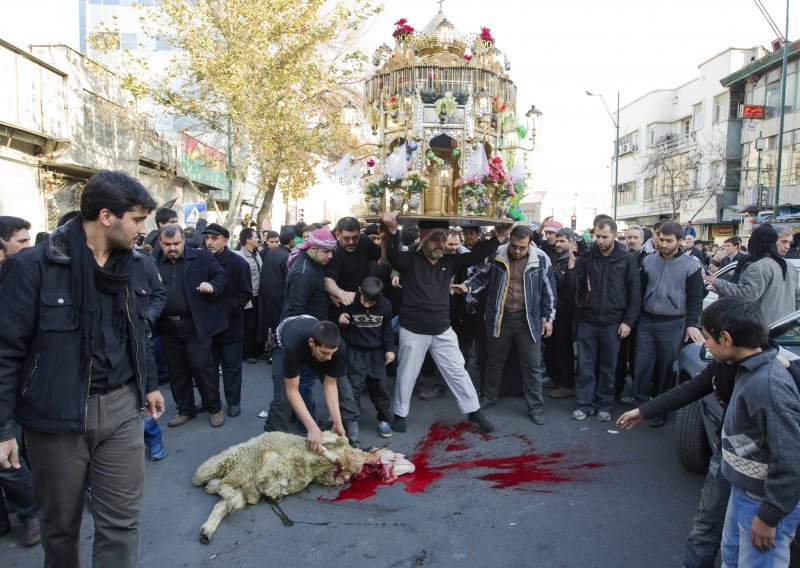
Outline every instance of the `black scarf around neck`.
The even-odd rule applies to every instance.
[[[82,217],[78,216],[64,227],[69,242],[71,277],[71,290],[73,298],[73,322],[79,326],[81,334],[81,370],[84,370],[93,353],[94,328],[99,308],[99,300],[98,291],[113,296],[114,311],[112,319],[115,335],[120,341],[124,340],[126,333],[126,288],[130,282],[133,269],[133,254],[129,251],[113,248],[105,267],[98,265],[91,250],[87,245],[87,237],[82,225]]]

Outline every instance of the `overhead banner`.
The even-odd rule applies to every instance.
[[[190,179],[208,186],[223,189],[228,189],[227,168],[227,160],[225,154],[199,141],[186,133],[181,133],[181,143],[179,159],[182,167]]]

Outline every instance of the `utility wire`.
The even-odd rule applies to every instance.
[[[780,40],[784,42],[788,41],[778,27],[768,12],[766,8],[760,0],[754,0],[754,2],[760,11],[767,21],[772,30]]]

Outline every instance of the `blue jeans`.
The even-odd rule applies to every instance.
[[[276,347],[272,354],[271,376],[273,384],[273,397],[265,424],[265,431],[289,431],[289,421],[292,411],[290,404],[286,398],[285,387],[285,378],[283,374],[282,351],[281,347]],[[319,380],[307,366],[301,366],[299,392],[312,418],[314,418],[316,407],[313,394],[313,386]],[[306,428],[299,423],[301,431]]]
[[[800,520],[800,506],[798,506],[777,524],[774,548],[766,552],[762,552],[753,546],[750,539],[751,524],[763,500],[758,497],[754,497],[738,487],[732,485],[722,538],[722,567],[732,568],[737,566],[748,567],[784,567],[789,565],[790,547]]]
[[[144,443],[151,449],[162,442],[162,432],[156,420],[149,416],[144,416],[143,422],[144,424]]]
[[[721,472],[720,463],[720,455],[717,451],[711,458],[707,475],[701,493],[700,501],[694,517],[692,530],[688,538],[683,568],[713,568],[719,550],[730,492],[730,484]]]
[[[620,344],[620,338],[618,334],[619,323],[604,325],[599,325],[579,320],[577,330],[577,357],[576,398],[579,409],[585,412],[594,410],[609,412],[613,405],[616,363]]]

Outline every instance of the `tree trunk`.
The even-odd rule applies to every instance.
[[[272,177],[268,177],[265,181],[264,197],[261,205],[258,211],[256,221],[260,231],[260,229],[264,220],[265,220],[270,216],[271,208],[278,182],[278,177],[274,176]]]

